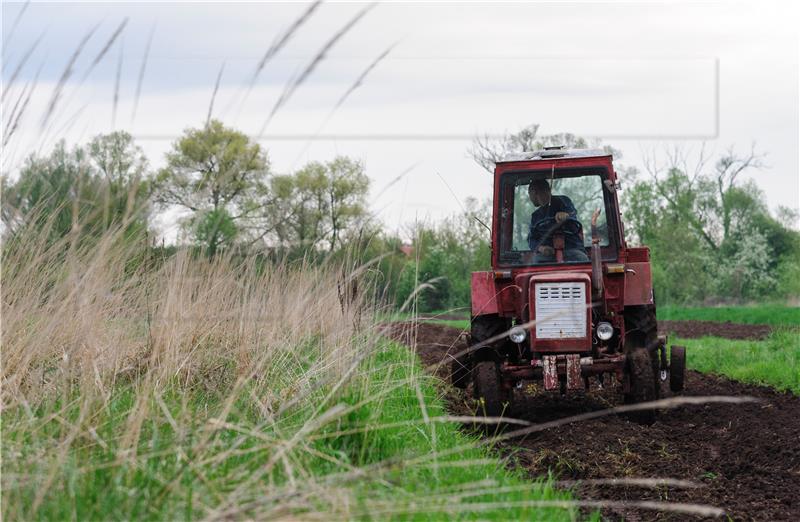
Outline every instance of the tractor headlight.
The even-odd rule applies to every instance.
[[[607,322],[599,322],[596,329],[597,336],[600,340],[607,341],[613,336],[614,330],[613,326]]]
[[[525,329],[519,326],[517,326],[512,328],[509,332],[509,337],[512,342],[516,343],[520,343],[524,341],[527,337],[527,333]]]

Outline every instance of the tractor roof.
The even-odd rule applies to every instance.
[[[519,161],[545,160],[577,158],[598,157],[604,157],[611,156],[611,154],[601,149],[566,149],[562,147],[547,147],[543,150],[531,151],[511,154],[497,161],[497,163],[503,163]]]

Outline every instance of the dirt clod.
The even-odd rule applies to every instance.
[[[743,384],[719,377],[687,371],[685,395],[746,395],[758,398],[760,402],[743,404],[712,404],[686,407],[661,412],[652,427],[629,422],[620,416],[610,416],[535,433],[522,439],[502,443],[499,448],[509,459],[509,465],[525,469],[533,477],[543,476],[550,470],[561,480],[576,480],[622,478],[669,478],[687,480],[700,484],[698,488],[657,487],[651,488],[614,485],[578,485],[574,491],[580,498],[615,500],[649,500],[705,504],[722,508],[734,520],[800,520],[800,397],[763,387]],[[622,400],[614,389],[594,386],[587,394],[564,397],[540,391],[540,387],[528,386],[526,394],[517,394],[510,413],[514,417],[534,422],[543,422],[619,404]],[[448,384],[449,355],[462,350],[467,346],[458,329],[431,323],[398,323],[387,328],[389,335],[415,348],[425,364]],[[625,508],[621,510],[605,510],[604,516],[611,519],[642,520],[683,520],[687,516]],[[469,397],[445,383],[446,399],[453,413],[462,414],[469,410]],[[662,396],[671,396],[666,382],[662,383]]]

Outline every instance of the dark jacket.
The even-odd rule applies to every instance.
[[[565,249],[584,248],[582,225],[578,220],[576,210],[571,200],[566,196],[551,196],[550,203],[535,210],[532,214],[528,242],[531,250],[535,252],[540,245],[553,247],[552,237],[553,233],[563,233],[565,241]],[[566,212],[569,216],[562,226],[555,228],[555,215],[559,212]]]

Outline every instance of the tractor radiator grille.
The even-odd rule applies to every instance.
[[[535,283],[535,299],[536,339],[586,338],[587,334],[586,284],[581,282],[556,282],[552,283]]]

